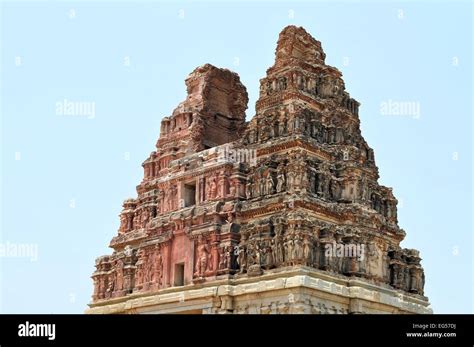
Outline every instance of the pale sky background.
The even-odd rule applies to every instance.
[[[472,140],[472,4],[468,2],[386,2],[293,3],[280,1],[219,3],[215,2],[185,3],[106,1],[96,3],[3,1],[1,7],[1,244],[6,245],[32,244],[38,247],[38,258],[5,256],[0,258],[0,313],[79,313],[84,311],[92,293],[92,275],[95,257],[112,252],[107,245],[117,231],[122,200],[136,196],[135,188],[142,178],[141,164],[153,149],[159,134],[160,120],[171,112],[185,97],[184,79],[197,66],[207,63],[237,71],[248,90],[250,98],[247,120],[254,114],[260,79],[273,62],[278,34],[288,23],[302,26],[322,43],[329,64],[341,70],[349,93],[361,103],[360,114],[363,135],[374,150],[382,184],[392,187],[399,201],[399,224],[408,234],[401,246],[420,249],[426,276],[425,291],[436,313],[473,313]],[[65,100],[95,103],[95,117],[61,115],[56,113],[56,103]],[[381,104],[387,100],[419,103],[420,117],[381,114]]]

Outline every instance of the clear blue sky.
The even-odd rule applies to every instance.
[[[184,78],[197,66],[207,63],[237,71],[248,90],[250,98],[247,120],[254,114],[260,79],[273,61],[278,33],[288,24],[303,26],[322,43],[329,64],[342,70],[348,92],[361,103],[360,114],[363,135],[375,152],[382,184],[392,187],[400,201],[399,224],[408,234],[402,246],[420,249],[426,274],[426,292],[436,313],[473,313],[472,142],[472,4],[468,2],[377,3],[373,2],[308,3],[270,2],[221,4],[214,2],[201,3],[55,2],[34,3],[6,1],[1,6],[1,243],[33,244],[38,246],[38,259],[7,256],[1,258],[0,313],[78,313],[84,311],[92,293],[91,276],[95,257],[111,252],[106,246],[118,228],[122,200],[136,195],[135,188],[142,178],[141,163],[154,148],[162,117],[168,115],[185,96]],[[421,117],[381,115],[381,103],[388,100],[418,103]],[[65,100],[95,103],[95,117],[59,115],[55,103]]]

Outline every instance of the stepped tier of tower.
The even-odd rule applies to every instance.
[[[260,82],[260,95],[256,105],[256,115],[246,124],[247,92],[236,73],[207,64],[194,70],[186,80],[188,97],[167,117],[162,120],[160,136],[155,149],[144,163],[144,179],[137,187],[138,197],[124,201],[119,231],[110,244],[114,254],[97,258],[94,285],[93,303],[141,293],[151,293],[175,286],[198,285],[218,279],[254,277],[276,269],[286,269],[304,266],[344,278],[357,278],[368,283],[402,292],[423,300],[424,275],[418,251],[399,247],[406,234],[397,223],[397,201],[390,188],[380,185],[373,152],[360,133],[359,103],[346,92],[341,72],[325,63],[325,55],[320,44],[302,28],[288,26],[279,35],[275,63]]]

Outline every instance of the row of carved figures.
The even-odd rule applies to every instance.
[[[267,269],[285,265],[293,265],[301,263],[308,265],[312,264],[316,261],[317,255],[314,248],[314,241],[311,236],[299,234],[296,235],[288,234],[283,237],[276,235],[272,238],[257,240],[244,241],[238,246],[237,253],[238,253],[237,262],[240,272],[245,273],[249,267],[256,265],[261,266]]]
[[[267,269],[274,267],[287,266],[302,264],[340,273],[347,273],[353,271],[354,267],[352,263],[356,260],[352,259],[358,257],[362,254],[362,258],[356,261],[362,262],[359,266],[360,269],[370,269],[363,261],[369,261],[371,258],[364,258],[365,246],[358,249],[351,249],[351,256],[344,254],[340,258],[335,249],[334,253],[328,253],[329,248],[341,245],[346,246],[341,242],[334,244],[326,240],[320,240],[308,232],[302,232],[290,231],[283,235],[277,234],[271,237],[243,239],[238,248],[237,264],[241,273],[245,272],[252,266],[257,265]],[[353,245],[349,243],[348,246]]]
[[[331,97],[336,96],[343,92],[343,87],[342,82],[338,79],[332,79],[321,77],[308,76],[298,73],[294,73],[287,76],[282,76],[271,78],[265,78],[260,85],[260,92],[265,95],[271,95],[274,93],[286,90],[290,87],[300,90],[315,96],[326,97]]]
[[[145,249],[139,249],[135,257],[133,254],[133,250],[127,246],[124,252],[125,257],[122,259],[112,260],[107,257],[100,259],[96,265],[97,270],[93,277],[94,283],[94,291],[93,300],[97,300],[120,296],[123,296],[129,293],[139,291],[144,291],[162,288],[164,284],[163,281],[163,259],[159,245]]]
[[[146,227],[149,221],[157,216],[158,210],[157,206],[155,203],[154,205],[146,206],[140,208],[136,208],[130,209],[126,207],[120,216],[120,222],[119,233],[124,233],[132,230]]]
[[[286,117],[272,121],[267,118],[267,119],[258,124],[256,128],[250,128],[245,135],[245,142],[252,144],[258,142],[264,142],[276,137],[287,136],[293,134],[301,134],[306,135],[314,139],[319,143],[332,144],[353,144],[355,137],[345,129],[341,127],[327,127],[323,125],[318,121],[308,121],[305,116],[297,114],[287,119]]]
[[[152,284],[157,288],[162,287],[163,283],[163,258],[158,245],[154,249],[152,248],[147,250],[141,249],[138,256],[138,260],[136,264],[135,286],[135,290],[138,291],[149,288],[150,284]]]
[[[204,238],[200,237],[197,242],[195,261],[194,270],[194,277],[198,278],[203,277],[210,272],[214,271],[213,265],[214,263],[210,244],[208,240]],[[217,270],[227,270],[235,268],[235,251],[233,246],[229,245],[222,245],[218,247],[218,255]]]
[[[245,184],[245,191],[247,199],[265,196],[286,191],[291,193],[303,189],[321,198],[333,201],[338,201],[342,198],[343,192],[347,188],[342,178],[334,177],[328,169],[322,166],[317,169],[308,170],[302,165],[295,165],[290,170],[288,166],[281,164],[275,169],[257,170],[249,175]],[[175,185],[170,185],[170,190],[159,190],[158,195],[158,204],[147,205],[139,208],[127,206],[121,214],[119,233],[124,233],[132,230],[146,227],[151,220],[161,213],[178,209],[177,189]],[[389,219],[397,217],[396,200],[384,198],[379,192],[371,192],[367,179],[362,178],[357,181],[356,189],[346,198],[369,203],[371,208]],[[209,178],[199,180],[199,186],[201,201],[212,200],[223,188],[216,175]],[[235,189],[230,186],[229,192],[235,195]]]
[[[358,239],[347,240],[335,239],[331,240],[315,238],[311,233],[295,232],[290,232],[283,235],[277,234],[272,237],[264,237],[244,239],[236,249],[237,256],[236,267],[240,273],[245,273],[251,268],[256,266],[266,269],[270,269],[274,267],[289,266],[301,264],[341,274],[361,276],[387,283],[398,289],[423,294],[424,280],[424,274],[418,260],[414,262],[394,258],[393,251],[387,251],[382,248],[372,241],[366,242],[353,242]]]
[[[287,166],[280,164],[276,170],[257,170],[249,175],[246,184],[246,195],[247,199],[279,193],[285,191],[292,192],[303,189],[322,198],[338,201],[342,196],[343,192],[346,187],[343,179],[334,177],[326,167],[319,170],[308,170],[302,165],[294,165],[291,169]],[[358,180],[356,189],[347,197],[353,200],[370,201],[370,206],[376,211],[389,218],[396,217],[396,206],[391,200],[385,199],[378,193],[373,193],[369,195],[370,190],[367,179],[362,178]]]
[[[160,214],[177,210],[184,207],[185,201],[178,198],[178,188],[177,184],[169,184],[166,188],[157,190],[156,194],[157,198],[155,203],[137,208],[136,203],[131,204],[127,202],[120,217],[120,233],[127,232],[134,229],[145,228],[150,220]],[[215,174],[211,176],[200,178],[197,185],[197,197],[200,202],[210,201],[228,196],[235,196],[237,188],[231,181],[227,175],[223,174]]]
[[[289,86],[302,91],[316,97],[323,97],[321,98],[342,96],[341,105],[351,112],[357,115],[359,104],[354,99],[350,98],[346,92],[344,92],[344,85],[340,79],[327,78],[323,76],[318,77],[306,76],[298,73],[294,73],[287,76],[282,76],[264,79],[260,86],[260,92],[262,97],[264,95],[269,96],[275,93],[287,90]]]
[[[163,276],[163,264],[162,257],[159,251],[155,251],[151,253],[142,250],[143,254],[138,257],[138,261],[132,266],[124,269],[124,262],[119,259],[112,266],[112,270],[98,276],[94,277],[94,298],[101,299],[124,295],[132,291],[137,291],[161,288],[163,284],[162,280]]]
[[[331,144],[356,144],[361,141],[360,134],[355,130],[353,125],[346,127],[333,125],[329,126],[323,124],[318,118],[322,117],[306,111],[297,113],[290,116],[279,116],[275,115],[256,118],[256,122],[255,126],[250,126],[244,137],[244,142],[251,144],[257,142],[267,141],[272,138],[294,134],[302,134],[311,137],[320,143]],[[144,168],[144,175],[146,180],[153,178],[158,177],[160,170],[168,166],[170,158],[166,157],[160,159],[157,153],[153,152],[148,160],[143,164]],[[366,157],[370,160],[370,156]]]
[[[217,253],[212,252],[209,240],[201,237],[196,241],[193,278],[204,278],[220,271],[245,274],[252,269],[261,269],[266,270],[285,266],[304,265],[335,273],[365,277],[389,284],[395,288],[423,295],[424,273],[419,263],[420,259],[414,250],[390,250],[372,241],[363,241],[357,237],[343,239],[339,236],[332,238],[319,238],[310,232],[291,229],[283,234],[279,232],[273,235],[243,237],[239,245],[223,244],[217,246]],[[159,246],[139,250],[136,257],[128,257],[127,264],[121,259],[110,261],[108,259],[99,263],[94,277],[94,300],[126,295],[131,292],[155,290],[164,287],[163,276],[163,257]],[[219,258],[214,263],[213,254]]]

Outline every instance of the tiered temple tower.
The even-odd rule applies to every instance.
[[[99,257],[96,262],[93,299],[87,313],[147,312],[224,313],[431,313],[428,300],[423,294],[424,276],[418,251],[399,247],[406,233],[397,224],[397,201],[391,189],[380,185],[373,152],[360,133],[359,103],[347,93],[339,70],[325,64],[325,55],[320,44],[302,28],[288,26],[279,35],[275,63],[260,82],[260,96],[256,105],[256,115],[245,124],[248,95],[237,74],[208,64],[194,70],[186,81],[188,96],[161,125],[161,132],[155,150],[144,163],[144,179],[137,188],[138,197],[124,201],[119,232],[110,243],[113,255]]]

